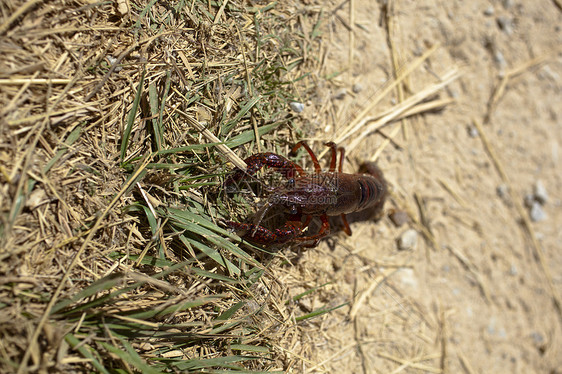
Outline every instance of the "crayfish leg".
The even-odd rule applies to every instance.
[[[343,166],[345,158],[345,148],[342,147],[338,148],[338,149],[340,153],[340,157],[339,170],[340,173],[343,173]]]
[[[313,162],[315,169],[316,173],[321,173],[321,168],[317,158],[312,150],[309,146],[305,141],[300,141],[292,148],[291,153],[295,153],[301,146],[305,148],[305,149],[309,154]]]
[[[238,182],[245,178],[254,176],[257,172],[265,166],[276,169],[287,179],[294,178],[298,174],[302,176],[306,175],[303,169],[298,165],[282,156],[269,152],[265,152],[252,155],[244,160],[248,166],[246,170],[237,169],[225,182],[225,186],[229,186]]]
[[[336,144],[333,142],[328,142],[324,144],[329,147],[331,151],[331,159],[329,171],[332,172],[336,171],[336,165],[337,157]]]
[[[313,243],[305,245],[303,246],[306,247],[316,247],[321,239],[326,236],[330,233],[330,226],[329,222],[328,217],[325,213],[324,215],[320,216],[321,222],[322,220],[322,225],[318,233],[314,235],[301,237],[296,238],[296,240],[301,241],[309,241],[313,240]]]
[[[352,234],[352,231],[350,227],[345,214],[341,214],[341,218],[343,222],[344,228],[344,232],[349,236],[353,235]]]
[[[271,230],[259,225],[243,223],[239,223],[231,221],[226,221],[225,223],[227,227],[237,232],[241,232],[241,237],[245,240],[254,243],[266,246],[276,244],[283,244],[294,240],[302,234],[301,222],[291,221],[286,222],[282,228]]]

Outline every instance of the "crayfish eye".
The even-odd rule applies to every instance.
[[[288,183],[287,181],[289,187],[292,188],[295,186],[295,179],[293,178],[288,179]]]
[[[293,214],[297,214],[298,211],[297,210],[296,206],[294,205],[290,207],[290,214],[295,215]]]

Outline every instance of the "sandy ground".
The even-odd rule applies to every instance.
[[[296,267],[280,276],[283,281],[317,286],[332,281],[314,300],[303,301],[303,310],[350,301],[350,305],[310,323],[298,344],[311,344],[306,357],[296,371],[340,373],[374,372],[562,373],[562,317],[554,302],[562,293],[562,260],[560,147],[562,143],[562,54],[562,12],[553,1],[391,1],[392,38],[401,67],[437,43],[441,47],[409,78],[410,89],[416,93],[450,69],[458,66],[464,74],[439,95],[457,99],[443,111],[408,120],[394,139],[396,145],[387,147],[378,160],[394,192],[385,209],[410,210],[424,225],[411,224],[396,228],[387,217],[378,223],[355,223],[351,238],[341,235],[306,253]],[[333,126],[321,127],[316,139],[333,139],[382,86],[393,70],[386,26],[379,2],[356,0],[354,4],[354,49],[352,69],[335,80],[337,84],[319,89],[319,97],[304,114],[313,122],[320,120],[312,114],[330,94],[334,111]],[[350,22],[348,3],[333,14],[326,37],[325,74],[343,70],[348,65],[349,33],[343,22]],[[549,197],[541,206],[547,218],[530,224],[530,234],[524,224],[529,221],[529,209],[524,206],[525,195],[532,195],[537,181],[544,185]],[[350,160],[370,158],[384,138],[376,133],[361,141],[359,148],[351,151]],[[410,227],[419,231],[415,249],[398,251],[396,240]],[[492,107],[488,104],[505,76],[507,84]],[[434,242],[419,234],[422,226],[431,232]],[[489,155],[482,138],[487,138],[494,156]],[[505,181],[495,165],[494,157],[505,174]],[[480,132],[473,122],[483,124]],[[379,111],[389,106],[381,102]],[[544,57],[542,64],[533,59]],[[517,206],[523,206],[524,218]]]

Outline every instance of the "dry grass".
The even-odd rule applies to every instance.
[[[283,337],[278,331],[288,317],[276,306],[285,302],[264,274],[274,257],[260,263],[232,240],[234,236],[217,225],[217,219],[229,213],[219,184],[228,162],[243,167],[243,163],[232,149],[250,147],[274,148],[282,138],[275,133],[294,133],[288,102],[308,90],[301,73],[317,62],[307,55],[316,42],[317,28],[302,32],[302,22],[319,23],[319,12],[245,1],[160,3],[156,2],[50,2],[3,2],[0,11],[0,101],[2,105],[0,136],[1,219],[0,284],[0,371],[81,370],[141,372],[227,370],[281,370],[284,354],[276,351],[272,344]]]

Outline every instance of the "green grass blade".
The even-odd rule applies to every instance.
[[[347,302],[331,308],[321,308],[314,311],[310,313],[295,318],[296,321],[300,321],[316,317],[325,314],[349,304],[348,302]]]
[[[163,137],[163,128],[162,130],[160,119],[163,112],[159,110],[158,101],[158,93],[155,84],[151,83],[148,89],[149,103],[151,115],[152,120],[151,121],[154,138],[155,146],[155,151],[159,151],[162,149]]]
[[[209,333],[212,334],[219,334],[225,331],[231,330],[232,329],[242,324],[244,322],[240,321],[236,321],[234,322],[226,323],[222,325],[220,325],[212,329]]]
[[[233,278],[223,275],[207,271],[193,267],[189,270],[191,271],[197,275],[204,278],[213,279],[229,283],[230,284],[238,284],[241,282]]]
[[[240,301],[217,317],[216,320],[227,320],[231,318],[239,309],[246,305],[246,301]]]
[[[150,256],[144,256],[141,261],[141,264],[146,265],[150,265],[156,267],[163,268],[178,264],[175,262]],[[128,255],[124,253],[120,252],[113,252],[107,256],[113,260],[118,260],[121,258],[126,257],[133,262],[136,262],[140,256],[138,255]],[[193,261],[188,261],[191,262]]]
[[[63,299],[53,307],[52,314],[56,313],[81,300],[116,287],[121,282],[125,280],[125,274],[113,273],[93,283],[68,299]],[[76,306],[69,310],[64,312],[64,314],[71,314],[100,305],[115,298],[124,293],[129,292],[138,288],[146,283],[146,281],[140,281],[112,292],[101,297],[88,302],[82,305]],[[155,279],[160,279],[175,271],[176,271],[193,262],[189,259],[188,261],[177,263],[152,276]]]
[[[231,367],[230,364],[238,362],[260,359],[260,357],[248,356],[236,355],[231,356],[221,357],[203,360],[204,359],[196,359],[178,362],[174,363],[175,367],[180,370],[197,370],[209,368],[222,367]]]
[[[52,309],[51,313],[53,314],[80,300],[97,294],[101,292],[106,291],[115,287],[123,281],[124,277],[122,274],[115,273],[107,276],[93,283],[89,286],[83,289],[79,292],[70,298],[62,300],[56,304]]]
[[[153,236],[157,233],[159,228],[157,219],[149,208],[145,206],[141,205],[142,208],[144,212],[148,222]]]
[[[149,163],[146,167],[147,169],[164,170],[176,170],[185,169],[193,166],[197,164],[195,163],[179,163],[175,164],[165,163]]]
[[[134,26],[134,28],[135,38],[140,29],[141,29],[142,21],[146,15],[157,2],[159,0],[153,0],[144,8],[143,8]]]
[[[140,81],[137,87],[137,91],[134,99],[133,104],[128,116],[126,126],[123,135],[121,146],[121,159],[124,163],[132,129],[136,116],[139,106],[143,88],[145,75],[146,72],[143,69],[142,75],[141,73]]]
[[[197,214],[188,211],[175,208],[168,208],[168,216],[171,222],[179,229],[194,233],[204,237],[207,240],[221,248],[225,249],[248,264],[262,268],[262,265],[251,256],[236,245],[225,238],[224,236],[230,237],[236,239],[230,232],[218,226],[211,221]],[[217,262],[221,258],[219,254],[213,254],[213,259]],[[162,216],[165,215],[158,213]]]
[[[138,163],[127,178],[127,183],[131,186],[127,189],[126,194],[129,193],[132,189],[137,188],[136,185],[137,182],[143,179],[147,172],[146,166],[144,166],[144,168],[137,176],[137,170],[141,167],[142,167],[144,159],[147,157],[154,157],[155,153],[150,154],[152,155],[146,155],[142,158],[140,163]],[[129,183],[130,178],[134,178],[135,174],[136,176],[133,182]]]
[[[125,362],[131,363],[144,374],[159,374],[162,372],[156,368],[149,366],[138,354],[135,349],[128,341],[124,339],[120,339],[121,343],[125,348],[128,355],[132,360]]]
[[[164,84],[164,89],[162,95],[160,109],[160,114],[158,120],[159,126],[161,126],[163,132],[165,130],[163,126],[164,122],[163,118],[164,114],[164,108],[166,107],[166,103],[171,85],[171,79],[172,75],[171,71],[167,71],[166,76],[166,80]]]
[[[67,152],[69,147],[78,139],[80,134],[82,130],[82,126],[77,126],[67,137],[63,144],[52,159],[46,164],[43,170],[44,173],[47,173],[56,162]]]
[[[238,124],[243,117],[262,99],[260,96],[256,96],[247,101],[243,107],[240,110],[235,117],[226,124],[222,126],[221,131],[223,135],[231,131],[232,127]]]
[[[233,344],[229,347],[233,350],[237,350],[250,352],[265,353],[269,353],[269,349],[266,347],[250,345],[242,344]]]
[[[151,374],[159,374],[162,372],[154,368],[145,363],[130,345],[130,344],[123,340],[120,341],[126,348],[126,352],[108,343],[104,342],[99,343],[108,351],[119,357],[123,361],[128,364],[132,365],[136,368],[142,373]]]
[[[229,273],[232,274],[240,275],[241,272],[239,268],[237,267],[231,262],[223,257],[219,252],[212,248],[196,240],[189,238],[184,235],[180,235],[180,240],[181,240],[190,244],[204,253],[210,258],[220,265],[228,269]]]
[[[314,292],[323,287],[332,283],[333,282],[328,282],[316,287],[315,287],[302,293],[295,296],[290,300],[293,301],[297,301],[303,297],[309,294]],[[287,301],[286,304],[287,304],[291,301]]]
[[[168,306],[163,309],[152,309],[134,312],[127,316],[138,319],[143,320],[155,317],[160,317],[180,312],[214,302],[224,298],[224,295],[219,294],[205,297],[194,300],[179,302],[175,305]]]
[[[197,150],[201,150],[206,148],[210,148],[223,143],[206,143],[202,144],[197,144],[181,147],[165,149],[158,152],[158,155],[174,154]]]
[[[105,374],[109,374],[109,371],[105,368],[103,364],[99,362],[92,352],[94,351],[89,345],[85,344],[80,344],[83,343],[72,334],[66,334],[65,337],[66,342],[73,348],[77,350],[83,357],[89,359],[91,364],[101,373]]]
[[[228,147],[233,148],[237,147],[244,144],[255,140],[255,134],[254,130],[247,130],[235,136],[229,140],[225,142]],[[259,135],[261,136],[275,129],[281,125],[281,123],[274,123],[259,127],[258,130]]]

